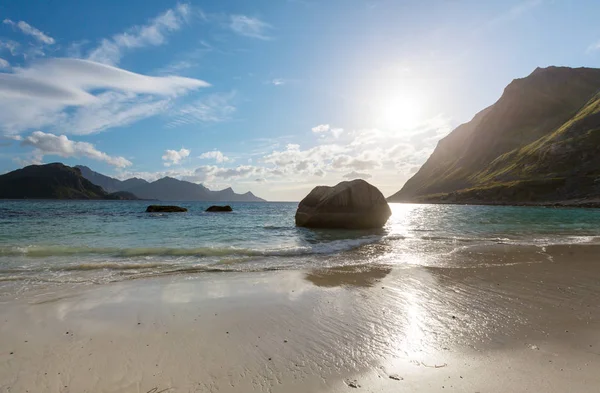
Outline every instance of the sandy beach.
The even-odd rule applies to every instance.
[[[2,392],[341,392],[353,391],[378,392],[567,392],[595,392],[600,384],[600,266],[598,246],[552,246],[541,252],[529,248],[500,245],[496,248],[458,252],[449,256],[448,267],[370,265],[306,271],[280,271],[257,273],[208,273],[133,280],[113,284],[30,291],[18,296],[3,296],[0,305],[0,388]]]

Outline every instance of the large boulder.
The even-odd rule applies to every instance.
[[[154,213],[161,212],[187,212],[187,208],[183,208],[178,206],[160,205],[151,205],[147,207],[146,212]]]
[[[391,210],[384,196],[377,188],[365,181],[361,179],[342,182],[333,187],[325,186],[317,186],[300,202],[295,217],[296,226],[318,228],[361,229],[380,228],[384,226],[391,214]]]
[[[230,205],[222,206],[213,205],[206,209],[206,212],[232,212],[233,210]]]

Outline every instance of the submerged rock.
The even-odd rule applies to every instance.
[[[223,206],[219,206],[213,205],[206,209],[206,212],[232,212],[233,210],[230,205]]]
[[[183,208],[178,206],[164,205],[151,205],[147,207],[146,212],[152,212],[150,213],[161,212],[188,212],[187,208]]]
[[[342,182],[333,187],[325,186],[317,186],[300,202],[295,217],[296,226],[319,228],[360,229],[381,228],[387,221],[391,214],[391,210],[384,196],[377,188],[365,181],[361,179]]]

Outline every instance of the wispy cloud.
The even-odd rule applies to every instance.
[[[230,15],[230,23],[229,25],[232,30],[238,34],[248,37],[260,39],[264,40],[268,40],[272,38],[266,32],[272,28],[268,23],[264,22],[257,18],[251,17],[244,15]]]
[[[528,12],[540,6],[544,3],[544,0],[523,0],[510,8],[507,12],[499,15],[490,21],[488,25],[493,26],[511,21],[521,17]]]
[[[600,40],[590,45],[589,46],[586,51],[586,53],[590,53],[595,52],[600,50]]]
[[[89,61],[76,59],[52,59],[35,63],[30,68],[20,68],[11,74],[0,73],[0,128],[9,134],[15,134],[32,129],[50,126],[60,128],[64,133],[87,134],[130,123],[136,120],[154,115],[167,109],[171,99],[208,85],[206,82],[196,79],[172,76],[164,77],[155,77],[138,74],[114,67]]]
[[[4,19],[3,23],[11,26],[14,28],[18,29],[23,33],[27,35],[31,36],[40,42],[44,44],[51,45],[55,43],[55,40],[38,29],[34,27],[23,21],[15,22],[9,19]]]
[[[96,62],[113,65],[118,64],[122,56],[122,52],[128,49],[140,48],[150,46],[156,46],[164,44],[169,33],[180,30],[183,25],[189,18],[192,12],[191,7],[187,4],[178,4],[177,6],[164,12],[144,25],[133,26],[123,33],[116,35],[109,39],[103,39],[98,47],[91,51],[88,56],[88,59]]]
[[[187,149],[183,148],[178,151],[174,150],[166,150],[164,155],[162,156],[162,160],[167,162],[164,162],[164,166],[169,167],[169,166],[179,164],[182,160],[190,155],[191,151]]]
[[[15,41],[3,39],[1,40],[0,41],[0,52],[6,50],[13,56],[17,55],[19,46],[21,45]]]
[[[284,79],[280,78],[275,78],[270,81],[270,84],[277,86],[283,85],[287,82]]]
[[[0,69],[5,69],[10,68],[10,64],[7,60],[0,58]]]
[[[236,109],[232,102],[235,97],[235,92],[225,94],[223,93],[215,93],[199,99],[172,112],[169,116],[173,119],[166,126],[170,128],[191,124],[202,123],[215,123],[230,120]]]
[[[130,161],[122,157],[114,157],[98,150],[92,144],[84,142],[78,142],[69,140],[67,136],[63,135],[58,136],[51,133],[46,133],[39,131],[35,131],[21,142],[21,146],[31,146],[36,149],[33,154],[33,162],[38,161],[40,162],[44,155],[57,155],[64,158],[73,157],[87,157],[95,160],[102,161],[119,168],[123,168],[133,165]]]

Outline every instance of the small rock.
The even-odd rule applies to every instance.
[[[177,206],[161,205],[151,205],[147,207],[146,212],[153,213],[162,212],[162,213],[183,212],[187,212],[187,210],[188,209]]]
[[[389,378],[394,380],[399,381],[403,380],[404,378],[399,376],[396,374],[391,374],[393,375],[389,375]]]
[[[284,343],[287,343],[288,341],[289,340],[284,340]]]
[[[359,388],[360,386],[357,382],[356,380],[349,380],[345,382],[349,387],[354,388]]]
[[[206,212],[232,212],[233,210],[230,205],[223,206],[219,206],[213,205],[206,209]]]

